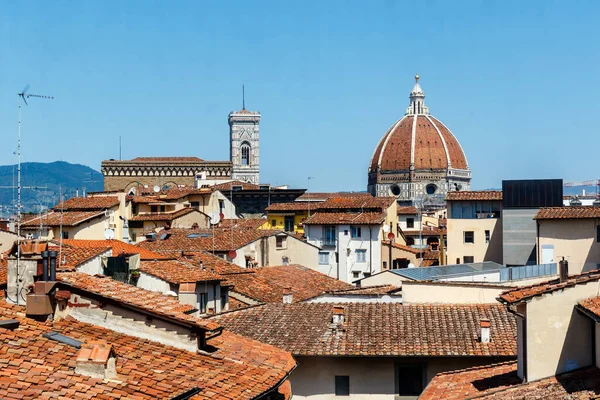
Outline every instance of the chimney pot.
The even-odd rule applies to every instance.
[[[48,251],[43,251],[41,252],[43,268],[42,271],[42,281],[48,281],[49,276],[48,272],[49,264],[48,256],[49,257]]]
[[[291,304],[293,301],[293,294],[291,288],[292,287],[285,287],[283,293],[283,303],[286,304]]]
[[[481,318],[480,320],[481,338],[481,342],[484,343],[489,343],[490,339],[490,333],[491,323],[489,319],[485,318]]]
[[[82,344],[81,348],[77,356],[75,373],[95,378],[106,379],[111,379],[116,377],[116,363],[115,354],[111,345],[102,341],[90,341],[92,342]]]
[[[49,254],[50,262],[50,278],[49,278],[52,282],[56,281],[56,262],[57,252],[55,251],[49,251],[48,254]]]
[[[566,282],[568,279],[568,261],[566,261],[563,256],[563,258],[559,263],[559,274],[560,282]]]
[[[334,306],[333,309],[333,323],[336,324],[343,324],[344,322],[344,307],[342,306]]]

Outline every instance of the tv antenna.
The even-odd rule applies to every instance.
[[[22,107],[20,103],[18,106],[18,141],[17,154],[18,158],[17,179],[17,257],[16,264],[17,276],[19,276],[20,259],[21,225],[21,115]],[[28,94],[27,92],[31,86],[27,84],[24,88],[21,93],[18,93],[18,97],[20,97],[26,105],[28,105],[27,100],[31,97],[47,99],[53,99],[53,97],[44,95],[34,94]],[[16,305],[20,304],[19,299],[22,295],[21,290],[24,288],[19,288],[19,282],[17,282],[17,292]]]

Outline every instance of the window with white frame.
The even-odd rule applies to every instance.
[[[359,263],[365,263],[366,261],[366,250],[364,249],[357,249],[356,252],[356,262]]]
[[[319,252],[318,261],[320,265],[328,265],[329,263],[329,253],[327,252]]]
[[[472,231],[464,231],[464,243],[469,243],[473,244],[474,242],[474,232]]]
[[[351,226],[351,238],[360,238],[361,236],[361,227],[359,226]]]

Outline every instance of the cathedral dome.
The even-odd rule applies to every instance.
[[[418,187],[411,187],[406,200],[413,200],[419,193],[426,194],[444,193],[453,188],[466,188],[470,181],[470,173],[465,155],[461,146],[456,138],[444,124],[430,114],[424,102],[425,95],[418,82],[419,78],[417,74],[415,84],[410,95],[410,104],[404,116],[392,125],[379,142],[373,154],[369,167],[369,192],[375,195],[394,195],[399,196],[401,183],[412,182],[425,182],[420,191]]]

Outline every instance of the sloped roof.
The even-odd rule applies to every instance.
[[[312,202],[296,201],[292,201],[294,202],[274,203],[270,205],[264,210],[268,212],[287,211],[291,212],[294,211],[301,211],[316,210],[322,202]]]
[[[365,197],[369,198],[373,197],[370,193],[366,192],[305,192],[295,200],[298,201],[303,201],[301,202],[310,201],[314,202],[317,201],[324,201],[330,198],[337,197]]]
[[[397,214],[400,215],[417,215],[419,212],[417,208],[413,206],[402,206],[397,208]]]
[[[170,283],[178,284],[186,282],[198,282],[219,281],[223,279],[220,276],[213,272],[207,271],[202,269],[198,266],[194,266],[188,263],[176,260],[163,260],[147,261],[140,261],[139,271],[152,275]]]
[[[332,356],[502,356],[515,357],[517,350],[515,317],[507,312],[503,305],[470,305],[424,304],[404,305],[396,303],[351,303],[337,305],[329,303],[308,303],[278,304],[272,303],[219,315],[212,319],[233,332],[285,349],[295,355]],[[485,344],[480,341],[480,321],[484,317],[491,321],[491,341]],[[341,327],[332,328],[333,306],[343,306],[345,322]]]
[[[268,219],[262,218],[240,218],[236,219],[223,219],[219,222],[218,227],[221,228],[246,229],[257,229],[266,223]]]
[[[423,253],[423,250],[421,250],[414,248],[410,246],[403,245],[395,242],[393,242],[391,247],[401,250],[406,251],[413,254],[419,254]],[[387,246],[391,245],[389,240],[382,240],[382,245]]]
[[[73,197],[58,204],[53,208],[56,210],[72,211],[93,210],[105,210],[116,206],[120,204],[120,199],[116,196],[95,196],[91,197]]]
[[[345,212],[317,212],[304,222],[305,225],[324,225],[322,224],[335,225],[350,224],[359,225],[363,224],[374,225],[378,225],[383,223],[386,217],[386,214],[382,212],[361,212],[357,213]]]
[[[203,162],[204,160],[197,157],[137,157],[128,161],[132,162],[143,163],[153,163],[174,162],[182,163],[197,162]]]
[[[123,334],[97,326],[77,321],[71,317],[56,321],[43,323],[25,317],[25,308],[7,303],[0,297],[0,319],[16,319],[21,325],[14,330],[0,329],[0,347],[4,351],[0,361],[0,397],[8,399],[16,395],[20,398],[84,398],[96,400],[105,399],[164,399],[179,395],[195,388],[202,390],[191,399],[212,399],[225,400],[247,398],[257,398],[281,384],[296,364],[288,352],[227,332],[207,341],[216,350],[210,355],[191,352]],[[92,343],[100,340],[111,344],[116,354],[117,380],[103,380],[82,375],[74,372],[79,349],[44,337],[48,332],[56,332],[84,343]]]
[[[534,218],[535,220],[556,219],[593,219],[600,218],[600,207],[590,206],[566,206],[562,207],[545,207],[540,209]]]
[[[170,222],[183,216],[193,213],[198,213],[206,217],[206,215],[194,208],[188,207],[176,211],[165,213],[149,213],[139,214],[134,216],[129,219],[131,221],[166,221]]]
[[[502,201],[502,190],[483,190],[481,191],[453,191],[447,193],[446,200],[451,201],[457,200],[464,201]]]
[[[340,197],[333,197],[329,198],[319,205],[318,210],[339,209],[363,209],[367,210],[376,209],[379,211],[386,209],[393,204],[397,200],[393,197],[373,197],[359,196],[355,197],[349,196],[344,196]]]
[[[289,265],[285,266],[269,266],[245,270],[241,273],[224,275],[226,279],[226,284],[235,286],[233,290],[261,302],[269,302],[278,303],[282,302],[284,292],[289,289],[293,296],[293,301],[298,302],[332,290],[351,289],[355,287],[353,286],[309,268],[299,265]]]
[[[168,255],[158,253],[127,243],[115,239],[109,240],[93,240],[71,239],[63,239],[62,241],[63,245],[79,248],[101,248],[110,247],[112,250],[112,255],[117,256],[123,254],[129,255],[134,254],[139,254],[141,260],[167,259],[173,257]]]
[[[596,270],[576,275],[569,276],[568,280],[561,283],[559,279],[555,279],[539,283],[539,284],[521,287],[503,292],[498,298],[498,301],[508,304],[515,304],[535,297],[583,284],[600,280],[600,270]]]
[[[63,212],[55,211],[51,211],[41,216],[41,225],[45,226],[56,227],[61,225],[66,227],[75,226],[92,219],[99,217],[104,218],[105,216],[104,211],[67,211]],[[36,216],[36,217],[29,219],[21,224],[21,227],[27,229],[35,229],[40,227],[40,216]]]
[[[237,187],[241,186],[242,190],[259,190],[260,185],[253,184],[241,181],[229,181],[231,182],[222,183],[214,185],[211,188],[216,191],[227,191],[231,190],[235,191]]]

